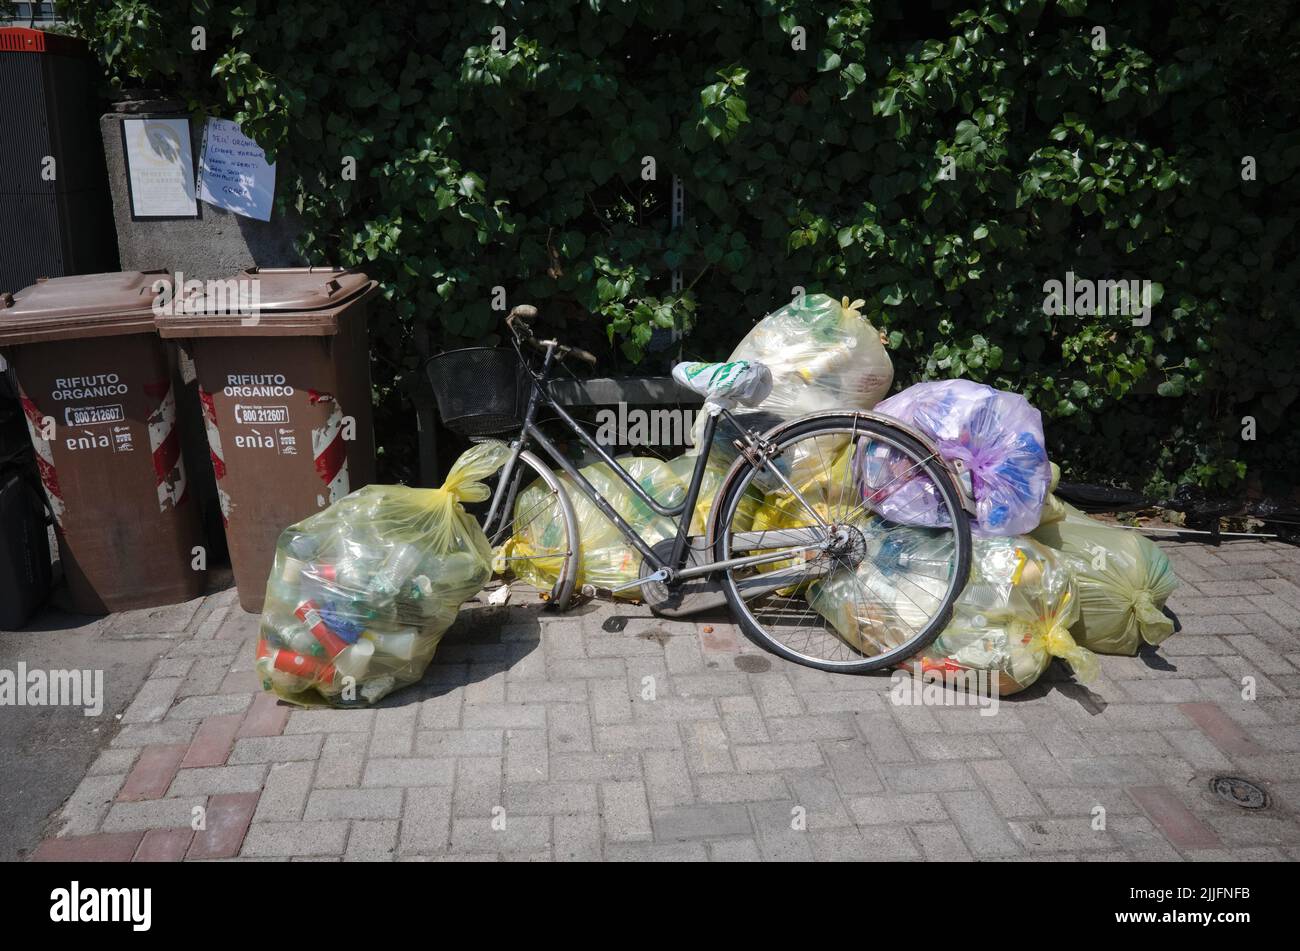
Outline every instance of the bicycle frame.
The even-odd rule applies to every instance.
[[[555,342],[544,342],[545,354],[540,371],[534,370],[520,353],[521,361],[530,379],[530,392],[522,427],[513,443],[484,525],[490,537],[498,520],[511,518],[517,486],[514,476],[519,457],[532,440],[616,528],[656,572],[668,572],[664,578],[669,582],[708,574],[716,570],[786,560],[796,551],[819,547],[821,543],[782,549],[762,554],[685,567],[690,529],[720,416],[724,417],[744,435],[751,439],[757,438],[724,409],[718,414],[706,414],[701,446],[684,499],[676,506],[666,506],[652,496],[552,397],[548,385],[555,357]],[[666,560],[661,557],[535,425],[536,416],[542,402],[550,407],[570,431],[576,435],[656,514],[679,520],[670,557]],[[770,467],[780,480],[786,482],[776,467]]]

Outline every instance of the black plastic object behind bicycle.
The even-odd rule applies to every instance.
[[[522,384],[523,369],[516,351],[508,348],[467,348],[443,353],[430,358],[425,365],[425,372],[433,390],[444,425],[454,432],[469,437],[499,434],[519,429],[523,421],[527,390]]]

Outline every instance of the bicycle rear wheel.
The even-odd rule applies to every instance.
[[[773,437],[774,453],[760,469],[745,461],[724,486],[714,554],[719,561],[790,550],[791,558],[759,565],[739,566],[724,570],[723,586],[733,615],[750,638],[780,656],[811,667],[838,672],[865,672],[892,667],[927,646],[941,633],[968,578],[972,554],[969,522],[956,485],[942,461],[915,438],[877,418],[849,413],[792,423]]]

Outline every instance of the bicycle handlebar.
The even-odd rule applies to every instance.
[[[571,355],[595,367],[599,362],[595,355],[586,350],[561,344],[557,340],[539,341],[533,333],[529,323],[537,318],[539,312],[535,306],[527,304],[522,304],[514,306],[506,317],[506,324],[518,341],[531,345],[542,352],[549,346],[553,347],[557,356],[561,359]]]

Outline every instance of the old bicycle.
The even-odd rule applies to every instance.
[[[551,394],[552,373],[566,360],[597,361],[586,351],[534,335],[535,307],[520,305],[505,318],[512,348],[470,348],[433,356],[426,366],[446,426],[470,438],[508,434],[511,450],[480,521],[494,548],[517,536],[546,537],[541,549],[504,558],[532,560],[550,580],[549,603],[559,611],[569,606],[579,586],[583,532],[572,502],[576,492],[613,525],[641,561],[634,579],[605,591],[584,584],[582,594],[615,594],[634,588],[657,616],[679,617],[726,605],[748,637],[791,661],[829,671],[864,672],[892,667],[928,645],[939,635],[968,579],[972,549],[968,515],[973,509],[969,479],[959,462],[946,463],[925,436],[889,418],[861,411],[830,411],[797,418],[761,432],[749,429],[731,410],[761,402],[762,392],[738,399],[728,395],[714,380],[729,365],[701,366],[692,386],[705,396],[703,431],[689,478],[670,499],[655,498]],[[651,514],[676,522],[672,536],[648,541],[537,425],[545,406]],[[926,525],[896,523],[879,515],[879,501],[901,491],[928,497],[937,515]],[[712,453],[735,455],[711,503],[700,496]],[[701,505],[709,505],[703,534],[691,534],[692,519]],[[861,473],[873,472],[865,488]]]

